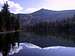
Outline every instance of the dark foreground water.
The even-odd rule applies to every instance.
[[[38,46],[28,43],[20,43],[20,44],[19,48],[16,49],[15,54],[11,55],[12,56],[75,56],[75,48],[73,47],[69,47],[59,46],[55,46],[42,48]]]
[[[10,53],[9,54],[10,56],[75,56],[75,47],[74,46],[75,46],[75,43],[73,43],[72,41],[67,41],[68,40],[60,39],[61,38],[57,39],[57,37],[56,36],[39,36],[32,33],[24,33],[24,32],[23,33],[21,32],[19,36],[20,36],[19,41],[24,43],[20,43],[19,48],[18,47],[15,47],[15,49],[13,50],[11,49]],[[65,46],[70,46],[70,47],[65,47]],[[25,43],[26,41],[27,43]],[[32,45],[31,43],[33,43]],[[47,46],[49,46],[47,47]],[[7,36],[8,37],[8,36]],[[35,44],[35,45],[34,45]],[[37,45],[37,46],[36,45]],[[40,47],[39,47],[40,46]],[[73,46],[73,47],[72,46]],[[44,47],[44,48],[43,48]],[[1,55],[0,56],[1,56]]]
[[[75,47],[75,43],[73,41],[62,38],[64,37],[52,36],[51,35],[43,36],[37,35],[33,33],[27,32],[20,32],[19,36],[20,34],[19,40],[20,38],[20,42],[25,42],[32,43],[38,46],[42,47],[55,46],[66,46]]]

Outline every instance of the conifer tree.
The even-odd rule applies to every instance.
[[[2,11],[1,9],[0,17],[0,21],[1,19],[0,24],[0,28],[2,32],[6,32],[11,31],[10,33],[3,34],[1,35],[0,33],[0,43],[1,47],[0,45],[0,50],[3,54],[3,56],[8,56],[8,53],[10,49],[11,45],[14,46],[16,44],[14,43],[18,41],[18,36],[19,38],[18,33],[18,32],[13,32],[15,33],[11,32],[14,30],[15,31],[19,28],[19,23],[18,19],[15,18],[10,12],[8,7],[9,7],[7,2],[5,3],[4,4]]]
[[[7,27],[9,27],[8,23],[9,25],[10,15],[9,9],[8,6],[9,8],[7,1],[6,4],[5,2],[2,10],[1,10],[2,22],[2,30],[5,31],[3,30],[8,30]]]

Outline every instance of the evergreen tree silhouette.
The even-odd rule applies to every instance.
[[[7,26],[8,28],[9,26],[10,14],[9,9],[8,11],[9,8],[7,7],[9,7],[7,3],[8,2],[4,3],[3,9],[1,10],[2,22],[2,30],[5,31],[3,30],[8,30]]]
[[[18,19],[14,16],[12,15],[14,14],[11,14],[8,7],[9,7],[7,2],[5,3],[4,4],[2,11],[1,9],[0,16],[0,27],[1,31],[0,29],[1,32],[7,32],[4,34],[0,34],[0,43],[1,47],[0,45],[0,50],[3,54],[3,56],[8,56],[8,54],[10,50],[11,45],[14,46],[15,46],[15,42],[18,42],[19,38],[18,40],[19,35],[18,37],[19,33],[15,31],[19,28],[19,23]],[[11,31],[10,33],[6,33],[10,31]],[[14,31],[14,32],[13,33],[13,31]]]

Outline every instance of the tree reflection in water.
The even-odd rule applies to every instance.
[[[3,56],[7,56],[11,48],[11,44],[13,49],[13,46],[14,48],[16,41],[17,43],[19,39],[18,38],[18,34],[20,33],[16,32],[12,32],[14,33],[5,33],[7,34],[3,33],[5,34],[0,34],[0,50],[3,54]]]

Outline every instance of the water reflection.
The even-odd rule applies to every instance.
[[[75,48],[73,47],[69,47],[59,46],[55,46],[42,48],[38,46],[36,47],[37,46],[30,43],[20,43],[19,48],[20,49],[18,53],[13,54],[12,56],[75,56]],[[33,47],[34,45],[34,49]],[[29,46],[30,46],[30,47],[29,48]],[[37,47],[38,47],[38,48],[37,49]]]
[[[3,52],[4,55],[8,55],[7,54],[10,50],[11,44],[13,45],[11,46],[15,46],[15,43],[21,41],[22,40],[26,40],[24,41],[28,40],[28,42],[30,41],[31,43],[25,43],[21,43],[19,44],[19,48],[17,47],[16,46],[15,51],[12,51],[11,49],[11,53],[8,53],[12,56],[75,56],[74,51],[75,53],[75,48],[71,47],[55,46],[42,48],[33,44],[30,44],[33,43],[36,43],[37,45],[40,44],[40,46],[45,45],[46,47],[46,45],[50,46],[52,43],[59,44],[59,42],[60,42],[61,45],[62,43],[65,44],[65,43],[59,41],[57,41],[57,39],[52,37],[52,38],[44,36],[43,37],[42,39],[41,36],[38,36],[33,34],[25,33],[21,33],[20,38],[19,40],[19,32],[3,32],[5,33],[1,33],[0,36],[0,51]],[[11,47],[13,48],[15,47]],[[67,45],[67,42],[66,43]]]
[[[19,32],[3,32],[1,33],[0,31],[0,50],[3,54],[3,56],[8,55],[8,53],[10,50],[12,44],[12,48],[15,46],[15,42],[18,42],[18,36],[19,38],[18,33]]]

